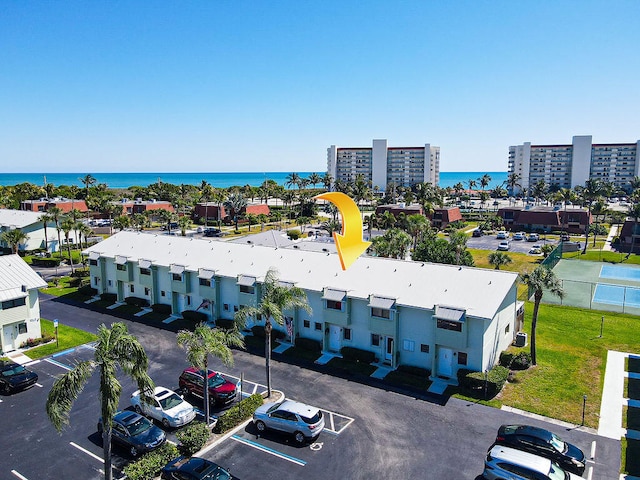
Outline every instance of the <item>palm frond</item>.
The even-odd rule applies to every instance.
[[[76,364],[74,369],[56,379],[48,396],[46,404],[46,412],[48,417],[55,428],[60,432],[64,426],[69,424],[69,414],[74,402],[82,391],[88,379],[91,375],[96,365],[94,361],[87,361]]]

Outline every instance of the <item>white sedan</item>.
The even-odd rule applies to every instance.
[[[154,391],[153,397],[150,404],[142,400],[139,389],[131,395],[131,403],[139,414],[144,414],[162,423],[165,428],[172,427],[179,427],[188,424],[195,418],[196,414],[193,406],[176,393],[168,388],[157,386]]]

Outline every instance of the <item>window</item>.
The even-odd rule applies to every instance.
[[[255,292],[255,288],[254,286],[240,285],[240,291],[241,293],[254,294]]]
[[[172,280],[175,281],[180,281],[180,283],[183,279],[183,278],[182,274],[177,273],[173,273],[172,276]]]
[[[327,300],[326,303],[326,308],[328,309],[332,309],[341,311],[342,309],[342,303],[341,301]]]
[[[148,268],[140,268],[139,271],[140,271],[140,275],[144,275],[149,276],[151,274],[151,270]]]
[[[129,285],[129,287],[130,293],[134,293],[135,289],[134,285],[133,284]]]
[[[186,298],[186,303],[189,307],[191,304],[191,296],[187,295]]]
[[[349,328],[344,328],[343,331],[343,336],[344,340],[351,340],[351,329]]]
[[[26,300],[23,296],[23,298],[20,298],[11,300],[3,301],[2,304],[2,309],[4,310],[21,306],[23,306],[26,304]]]
[[[380,335],[376,334],[371,334],[371,345],[374,346],[380,346]]]
[[[224,311],[229,311],[229,304],[225,304],[227,303],[223,304],[223,307]]]
[[[466,366],[467,364],[467,353],[463,352],[458,352],[458,365],[462,365]]]
[[[117,264],[116,267],[118,271],[126,271],[126,265],[124,264]]]
[[[322,324],[318,322],[314,322],[314,327],[316,331],[321,331],[322,329]]]
[[[234,305],[234,312],[238,312],[239,309],[237,305]]]
[[[108,281],[108,286],[112,286],[112,281],[110,278]]]
[[[204,286],[211,287],[211,280],[206,278],[199,278],[199,285]]]
[[[437,319],[437,328],[460,332],[462,331],[462,324],[461,322],[449,321],[441,319]]]
[[[144,291],[145,296],[149,296],[150,292],[150,290],[147,286],[146,288],[145,286]]]
[[[415,349],[415,343],[414,341],[405,339],[404,341],[403,339],[403,350],[413,352]]]
[[[507,324],[505,328],[505,334],[508,334],[510,330],[510,324]]]
[[[18,324],[18,332],[19,334],[23,334],[27,333],[27,325],[25,322],[21,322],[23,323]]]
[[[165,297],[166,296],[165,291],[161,291],[161,297]]]
[[[304,328],[310,328],[310,320],[304,320],[303,323]]]
[[[97,266],[98,264],[97,260],[93,259],[90,259],[89,262],[90,265],[93,266]]]
[[[371,309],[371,316],[376,317],[387,319],[391,318],[390,317],[390,310],[381,308],[373,307]]]
[[[429,345],[427,344],[421,344],[420,347],[420,351],[423,353],[429,353]]]
[[[100,278],[99,280],[99,277],[95,276],[97,277],[94,277],[94,285],[97,286],[98,286]]]

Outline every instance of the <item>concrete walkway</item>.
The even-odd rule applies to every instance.
[[[622,414],[625,371],[625,358],[629,355],[625,353],[614,351],[608,351],[601,405],[599,421],[598,434],[605,437],[620,440],[622,436]]]
[[[614,237],[618,235],[618,231],[619,225],[616,224],[611,226],[609,233],[605,241],[605,243],[602,249],[602,251],[611,251],[611,244]]]

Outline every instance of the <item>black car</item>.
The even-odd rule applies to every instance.
[[[0,390],[5,394],[9,394],[32,387],[38,380],[38,375],[19,364],[9,361],[0,361]]]
[[[204,236],[207,237],[220,237],[222,234],[221,230],[213,228],[208,228],[204,230]]]
[[[472,233],[472,236],[475,237],[479,237],[483,236],[484,232],[480,229],[474,229]]]
[[[155,449],[164,443],[166,439],[165,432],[146,418],[133,411],[118,411],[114,416],[112,431],[112,442],[118,444],[126,449],[133,458],[142,453]],[[97,428],[101,435],[103,431],[102,419],[100,419]]]
[[[202,458],[194,457],[189,458],[179,457],[170,462],[162,468],[161,479],[176,480],[228,480],[233,478],[229,471],[220,466],[215,463]]]
[[[556,434],[541,428],[524,425],[502,425],[499,429],[494,445],[500,445],[507,446],[548,458],[555,462],[563,469],[581,476],[585,469],[585,455],[579,448],[562,440]]]

